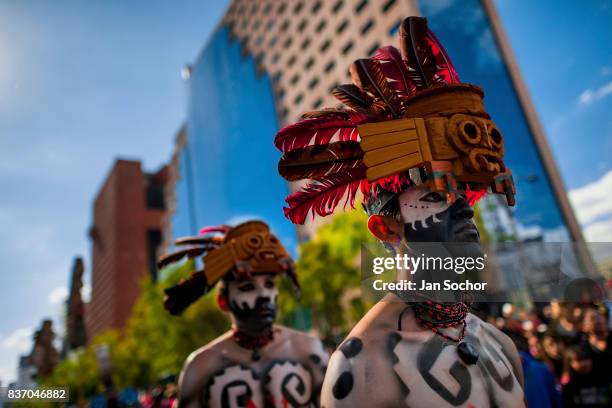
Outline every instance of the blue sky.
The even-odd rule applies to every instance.
[[[13,378],[18,353],[29,351],[31,331],[43,317],[59,317],[73,255],[90,252],[86,233],[90,224],[91,202],[116,156],[141,159],[147,169],[154,170],[169,158],[175,133],[185,118],[187,93],[179,72],[185,64],[194,61],[224,9],[225,1],[97,1],[57,0],[53,1],[1,0],[0,7],[0,209],[0,255],[5,271],[0,274],[0,309],[3,313],[0,329],[0,380]],[[593,0],[585,2],[537,2],[522,0],[497,0],[498,8],[523,74],[578,214],[590,239],[612,241],[612,90],[611,3]]]
[[[194,60],[225,9],[225,1],[194,1],[149,0],[145,2],[127,1],[7,1],[0,1],[0,184],[2,188],[0,203],[0,252],[4,270],[0,275],[0,379],[4,381],[14,377],[17,354],[29,350],[31,330],[45,316],[56,318],[59,314],[73,255],[89,253],[89,242],[86,233],[89,226],[92,201],[115,157],[143,159],[146,169],[155,169],[168,159],[175,135],[186,115],[186,89],[180,73],[183,66]]]

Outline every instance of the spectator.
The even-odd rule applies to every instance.
[[[529,352],[529,346],[527,341],[523,335],[519,332],[506,332],[516,345],[521,360],[524,376],[524,391],[528,406],[542,408],[549,408],[560,407],[560,395],[553,375],[545,364],[535,359]]]
[[[542,335],[540,351],[538,356],[547,366],[554,375],[557,382],[560,384],[564,368],[564,361],[563,357],[565,349],[565,345],[560,336],[556,333],[552,331],[547,331]]]
[[[608,407],[612,406],[612,376],[610,372],[610,367],[605,367],[603,370],[595,371],[593,365],[593,359],[590,346],[585,343],[581,343],[572,346],[566,353],[566,364],[569,375],[569,382],[563,387],[562,396],[563,406],[570,408],[587,408]]]

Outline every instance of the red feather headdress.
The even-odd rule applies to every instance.
[[[372,58],[356,60],[350,67],[353,84],[339,85],[331,93],[345,105],[346,109],[325,109],[304,114],[302,120],[280,130],[275,138],[275,146],[283,153],[278,166],[280,175],[289,181],[310,180],[306,186],[286,198],[285,216],[295,223],[303,224],[309,213],[325,216],[331,214],[338,205],[353,206],[357,192],[361,191],[366,201],[380,189],[396,194],[411,185],[427,182],[434,190],[446,192],[452,202],[457,180],[468,185],[468,199],[471,205],[485,193],[488,183],[495,192],[504,193],[512,205],[514,189],[510,173],[503,164],[503,139],[482,105],[482,90],[471,85],[462,84],[445,50],[423,18],[409,17],[402,22],[399,32],[400,50],[390,46],[379,48]],[[442,125],[442,139],[435,137]],[[452,154],[438,152],[447,147]],[[444,136],[445,130],[448,135],[454,131],[458,136]]]

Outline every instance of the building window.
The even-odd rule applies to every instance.
[[[319,83],[319,79],[315,77],[310,81],[308,85],[309,89],[313,89]]]
[[[274,47],[276,44],[278,40],[278,37],[274,36],[275,37],[272,37],[269,43],[269,47]]]
[[[331,60],[325,67],[324,69],[326,73],[330,72],[335,66],[335,64],[336,64],[334,60]]]
[[[294,55],[293,54],[287,62],[287,65],[290,67],[294,64],[296,60],[296,56]]]
[[[310,38],[306,38],[302,43],[301,45],[301,49],[303,50],[307,48],[310,44],[311,42]]]
[[[272,3],[269,3],[264,7],[263,12],[266,16],[269,12],[270,12],[272,7]]]
[[[316,28],[316,32],[319,33],[325,28],[326,24],[326,20],[322,20],[317,26]]]
[[[305,69],[307,69],[311,68],[314,63],[314,58],[310,57],[312,58],[309,58],[305,64]]]
[[[371,56],[375,54],[378,49],[380,45],[379,43],[375,43],[373,46],[372,45],[368,51],[368,56]]]
[[[354,42],[350,41],[342,48],[342,54],[345,55],[353,48],[353,43]]]
[[[329,92],[332,92],[335,88],[339,86],[341,84],[337,81],[329,88]]]
[[[373,19],[371,19],[363,25],[361,29],[361,33],[365,35],[369,30],[373,27],[374,23]]]
[[[311,10],[312,13],[317,13],[321,7],[322,3],[320,0],[313,5],[313,6]]]
[[[307,25],[307,21],[305,20],[306,19],[302,20],[298,26],[298,31],[301,32],[305,29]]]
[[[333,14],[334,13],[337,13],[342,7],[344,3],[344,1],[342,0],[340,0],[336,2],[332,9]]]
[[[283,45],[284,48],[289,48],[292,44],[293,41],[291,37],[287,39]]]
[[[277,12],[279,15],[283,14],[286,8],[286,3],[283,3],[278,7]]]
[[[147,230],[148,262],[151,275],[153,281],[157,281],[157,267],[156,263],[157,259],[157,251],[161,243],[162,239],[161,231],[157,229],[153,230]]]
[[[302,95],[301,93],[297,95],[294,99],[294,104],[296,104],[296,105],[300,103],[303,99],[303,93]]]
[[[300,1],[294,8],[293,12],[296,14],[297,14],[301,11],[303,7],[303,3]]]
[[[291,79],[290,83],[293,85],[294,85],[299,81],[300,77],[300,75],[299,74],[295,74]]]
[[[279,99],[283,99],[285,95],[285,90],[283,88],[279,88],[278,92],[277,93],[277,98]]]
[[[328,39],[321,45],[320,50],[322,52],[326,51],[329,47],[331,45],[331,41]]]
[[[278,83],[280,80],[282,76],[282,72],[278,71],[272,78],[272,82],[274,83]]]
[[[286,20],[281,26],[280,30],[284,32],[285,31],[287,30],[290,24],[289,20]]]
[[[274,25],[275,21],[271,19],[267,24],[266,27],[267,30],[271,30]]]
[[[389,30],[389,34],[390,36],[394,36],[398,31],[402,21],[400,18]]]
[[[274,65],[275,64],[279,61],[280,57],[281,56],[277,53],[272,56],[271,61]]]
[[[320,98],[313,103],[312,108],[312,109],[316,109],[320,107],[322,104],[324,99]]]
[[[337,33],[338,34],[342,33],[346,28],[348,25],[349,21],[346,19],[338,26],[336,31]]]
[[[368,3],[368,0],[363,0],[356,6],[355,11],[355,12],[359,14],[365,7]]]
[[[393,7],[396,2],[396,0],[389,0],[383,5],[382,10],[382,11],[386,13],[387,12]]]
[[[262,20],[256,20],[254,24],[253,25],[252,30],[255,31],[260,27],[261,21]]]
[[[285,108],[281,111],[281,117],[283,120],[287,118],[288,116],[288,110],[289,109]]]

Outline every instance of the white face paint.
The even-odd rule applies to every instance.
[[[413,230],[416,230],[416,223],[420,222],[422,228],[428,228],[432,225],[428,225],[426,220],[431,216],[432,218],[429,222],[438,223],[441,221],[435,215],[448,209],[450,205],[447,201],[445,195],[441,193],[433,192],[427,187],[423,186],[417,186],[406,189],[399,196],[399,201],[401,217],[404,224],[409,224]]]
[[[257,274],[249,278],[230,282],[228,286],[228,293],[229,301],[234,303],[242,309],[246,309],[245,305],[250,309],[254,309],[258,298],[268,298],[271,305],[275,307],[277,299],[278,293],[275,280],[275,275],[265,274]]]

